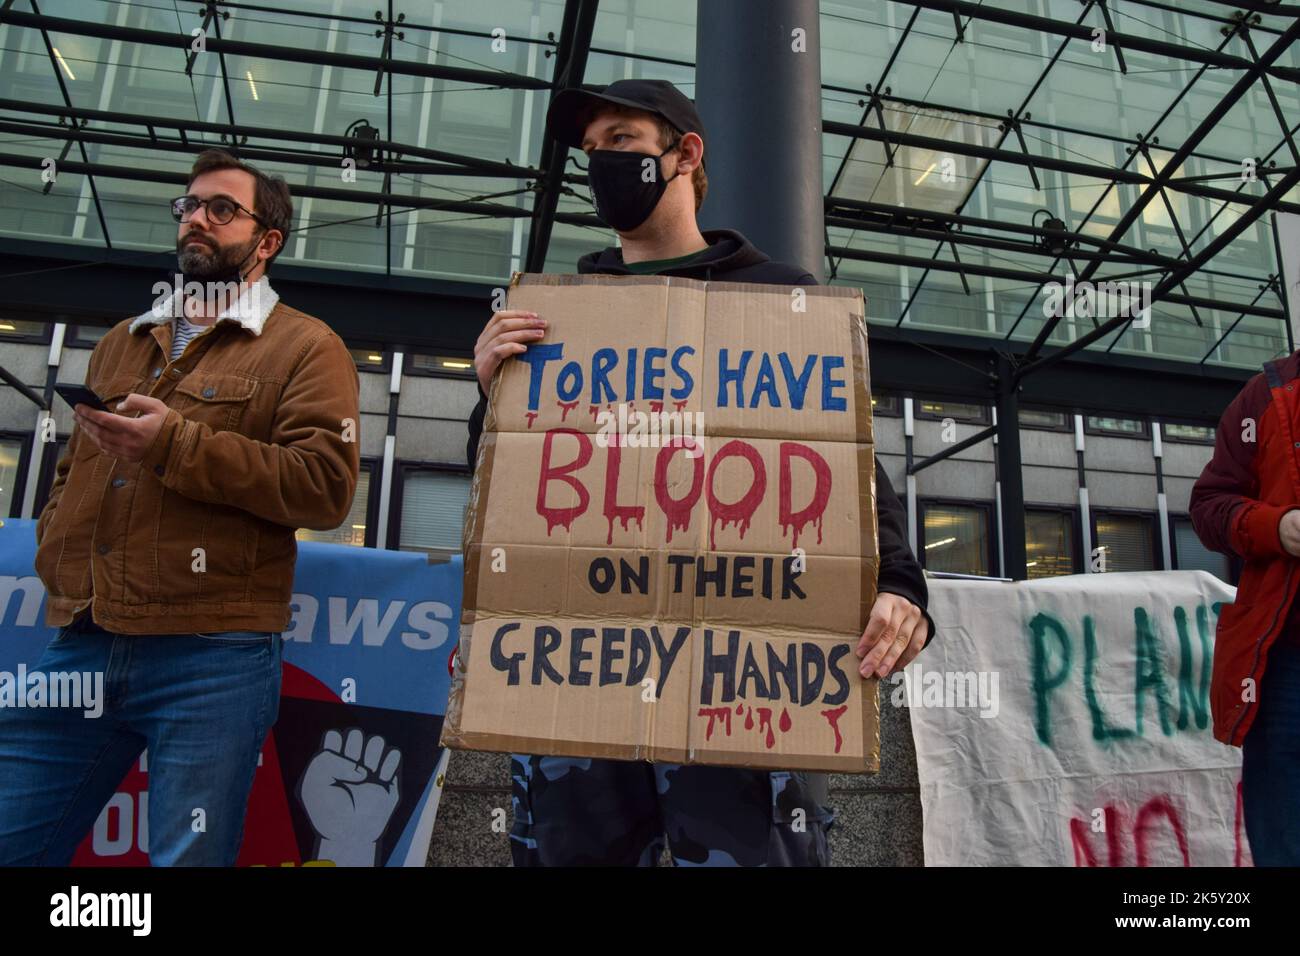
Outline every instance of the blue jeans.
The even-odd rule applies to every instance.
[[[1257,866],[1300,866],[1300,646],[1283,643],[1285,636],[1270,648],[1265,674],[1259,690],[1257,715],[1243,745],[1242,791],[1245,825],[1253,859]]]
[[[281,668],[281,635],[273,633],[237,632],[145,636],[112,634],[92,624],[61,629],[30,673],[99,675],[103,696],[92,709],[84,696],[76,706],[0,707],[0,865],[66,865],[129,769],[147,746],[149,763],[148,850],[152,865],[234,865],[242,838],[244,818],[261,747],[278,714]]]

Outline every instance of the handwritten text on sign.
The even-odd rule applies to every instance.
[[[792,313],[789,289],[636,278],[525,277],[511,290],[511,307],[537,312],[547,320],[545,338],[505,364],[493,388],[485,450],[480,459],[467,538],[469,662],[461,729],[464,739],[544,752],[818,769],[866,769],[876,761],[876,686],[858,677],[852,652],[874,595],[876,551],[870,411],[861,298],[854,290],[808,289],[806,312]]]

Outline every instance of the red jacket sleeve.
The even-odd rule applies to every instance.
[[[1218,425],[1213,456],[1194,486],[1190,502],[1190,511],[1194,529],[1206,548],[1223,553],[1234,553],[1247,560],[1285,555],[1278,533],[1280,518],[1296,505],[1290,504],[1269,504],[1258,499],[1261,433],[1261,419],[1272,399],[1264,375],[1253,377],[1224,412]]]

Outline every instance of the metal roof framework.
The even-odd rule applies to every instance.
[[[1199,324],[1201,308],[1238,316],[1200,361],[1203,366],[1247,315],[1283,322],[1292,348],[1284,285],[1278,274],[1256,275],[1214,266],[1214,257],[1269,210],[1300,212],[1300,204],[1283,198],[1300,180],[1299,126],[1284,115],[1273,85],[1300,81],[1300,70],[1280,62],[1300,33],[1300,4],[1256,2],[1210,4],[1223,10],[1183,9],[1155,0],[1133,2],[1220,24],[1224,40],[1214,49],[1117,31],[1106,0],[1082,0],[1079,16],[1068,22],[963,0],[887,0],[910,11],[907,24],[880,74],[858,90],[827,84],[827,92],[864,94],[860,123],[823,121],[824,135],[880,141],[891,163],[900,147],[923,148],[987,160],[953,213],[876,204],[831,195],[845,163],[827,186],[826,226],[935,241],[929,258],[826,243],[831,278],[847,258],[921,269],[895,325],[901,329],[916,296],[933,272],[1009,279],[1041,287],[1075,273],[1081,282],[1108,265],[1125,269],[1106,278],[1148,276],[1155,287],[1153,299],[1187,307]],[[338,164],[339,153],[356,142],[349,137],[241,124],[235,116],[225,58],[227,54],[374,71],[376,93],[386,86],[391,130],[393,76],[402,75],[511,89],[551,91],[583,85],[588,55],[593,52],[691,66],[689,61],[644,57],[591,46],[599,0],[566,0],[560,34],[520,39],[543,47],[553,63],[550,80],[523,74],[422,62],[394,57],[392,39],[406,30],[488,37],[489,33],[408,24],[390,0],[375,19],[283,10],[230,0],[203,0],[207,50],[218,54],[227,116],[225,123],[74,107],[48,39],[52,32],[188,51],[191,35],[42,15],[35,0],[3,0],[0,24],[40,33],[62,93],[63,105],[0,98],[0,134],[62,142],[64,156],[76,145],[82,162],[60,161],[60,169],[86,175],[108,250],[113,245],[95,184],[96,178],[179,183],[184,177],[146,163],[118,166],[89,161],[87,142],[139,149],[142,156],[196,152],[220,143],[248,158],[309,167]],[[526,269],[542,269],[554,224],[598,226],[594,215],[558,211],[561,195],[578,195],[586,177],[568,171],[568,149],[545,136],[535,165],[521,165],[383,139],[372,143],[376,159],[366,168],[385,176],[379,192],[294,186],[294,194],[375,206],[377,226],[396,209],[440,209],[483,217],[528,219]],[[891,96],[888,78],[922,10],[952,14],[955,45],[964,42],[972,19],[1059,38],[1054,53],[1017,108],[1001,115]],[[1150,129],[1132,139],[1035,120],[1026,109],[1068,47],[1092,39],[1095,25],[1103,25],[1118,68],[1126,72],[1125,50],[1197,65],[1196,72]],[[1025,168],[1036,187],[1040,170],[1091,177],[1109,184],[1089,212],[1065,238],[1065,252],[1048,252],[1046,239],[1062,237],[1040,226],[968,216],[963,211],[994,162]],[[1223,183],[1230,175],[1188,176],[1182,168],[1191,159],[1230,166],[1240,161],[1201,150],[1202,142],[1232,106],[1257,85],[1265,91],[1279,126],[1277,146],[1257,161],[1260,190],[1243,181]],[[342,53],[222,37],[220,22],[231,10],[268,12],[305,21],[343,21],[375,29],[374,54]],[[884,104],[960,111],[1000,122],[1000,138],[990,147],[887,130],[881,110]],[[1158,146],[1173,156],[1158,167],[1151,155],[1159,127],[1203,76],[1217,70],[1237,71],[1237,80],[1178,147]],[[1112,349],[1132,319],[1093,320],[1093,329],[1060,347],[1047,344],[1060,323],[1060,315],[1047,320],[1012,365],[1017,380],[1110,336]],[[1119,165],[1087,162],[1031,150],[1025,131],[1071,133],[1127,146],[1127,159]],[[502,190],[469,199],[445,199],[394,192],[394,174],[487,177],[502,180]],[[1210,222],[1189,238],[1168,192],[1204,198],[1238,214],[1233,224],[1195,251]],[[1172,256],[1136,246],[1131,230],[1149,204],[1161,203],[1180,238],[1181,254]],[[1247,302],[1193,294],[1185,282],[1196,271],[1259,284],[1259,293]],[[1110,194],[1122,185],[1141,190],[1104,240],[1082,231]],[[1030,265],[1004,266],[962,261],[958,250],[998,250]],[[41,159],[7,151],[0,139],[0,166],[40,169]],[[532,193],[531,209],[491,200]],[[1292,17],[1285,30],[1262,23],[1259,14]],[[1009,346],[1035,295],[1002,338]],[[392,266],[392,230],[386,230],[387,268]]]

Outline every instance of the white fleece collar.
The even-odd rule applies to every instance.
[[[264,275],[255,282],[244,287],[238,300],[218,316],[213,325],[223,322],[232,322],[236,323],[256,336],[260,335],[267,319],[279,300],[278,294],[271,287],[268,278]],[[140,315],[134,319],[129,327],[131,333],[146,331],[150,326],[166,324],[182,313],[182,290],[174,288],[170,295],[160,295],[149,312]]]

